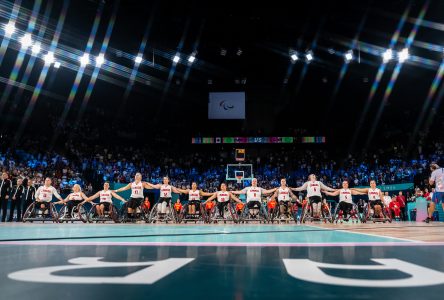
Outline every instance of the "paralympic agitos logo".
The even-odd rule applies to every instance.
[[[219,106],[225,110],[233,109],[234,107],[234,105],[233,105],[229,103],[228,104],[226,100],[222,100],[219,104]]]

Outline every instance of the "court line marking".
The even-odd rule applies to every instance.
[[[39,241],[12,241],[10,242],[0,242],[0,246],[4,245],[25,246],[65,246],[69,245],[76,246],[209,246],[218,247],[222,246],[227,247],[345,247],[368,246],[444,246],[444,242],[424,242],[420,243],[416,242],[349,242],[327,243],[249,243],[221,242],[79,242],[59,241],[53,242]]]
[[[382,238],[393,239],[398,240],[415,243],[426,243],[423,241],[414,240],[408,239],[395,237],[384,235],[378,235],[369,233],[357,232],[353,231],[353,229],[348,230],[340,229],[330,229],[330,231],[334,231],[339,232],[354,234],[358,234],[375,237]],[[323,228],[321,229],[329,230],[329,228],[317,227],[319,226],[311,225],[305,225],[315,228]]]

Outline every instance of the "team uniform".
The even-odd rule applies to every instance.
[[[45,207],[45,209],[49,207],[49,204],[52,200],[53,196],[56,196],[57,198],[61,198],[56,189],[52,186],[48,187],[44,186],[40,186],[37,190],[35,194],[36,203],[37,202],[39,202],[39,204],[43,204]]]
[[[130,208],[135,209],[140,206],[141,203],[144,197],[143,194],[143,183],[141,182],[137,183],[133,182],[131,184],[131,193],[130,198],[128,202],[128,207]]]
[[[281,213],[287,212],[289,207],[289,203],[291,199],[291,190],[287,187],[283,188],[281,187],[279,187],[276,192],[277,192],[277,198],[279,205],[282,205],[283,207],[279,209],[281,209]],[[285,210],[285,211],[282,210],[286,209]]]
[[[243,189],[242,192],[245,192],[246,194],[247,207],[250,209],[256,208],[260,208],[261,206],[261,198],[262,194],[265,190],[263,188],[250,186]]]
[[[106,190],[103,190],[99,192],[100,204],[100,205],[104,205],[104,209],[107,210],[109,210],[111,205],[112,205],[112,194],[110,190],[104,191]]]
[[[321,191],[322,183],[318,181],[311,181],[307,182],[307,196],[310,201],[310,203],[320,203],[322,200]]]
[[[371,208],[374,208],[375,205],[379,205],[382,207],[384,206],[380,197],[381,191],[379,188],[374,188],[376,189],[369,188],[368,191],[368,197],[370,204]]]
[[[435,170],[434,170],[431,175],[431,181],[432,179],[435,183],[435,192],[433,193],[432,200],[436,203],[444,203],[444,168],[440,168]]]
[[[200,190],[196,190],[198,189],[194,190],[189,190],[188,198],[188,202],[190,205],[194,205],[199,208],[201,203],[200,198]]]
[[[220,215],[223,216],[224,209],[226,208],[229,203],[230,197],[230,193],[227,191],[218,191],[217,193],[216,191],[217,205],[219,212]]]
[[[172,186],[170,185],[163,185],[165,184],[161,185],[160,190],[159,204],[161,204],[164,202],[166,202],[166,204],[168,207],[172,198]]]
[[[352,194],[350,189],[341,189],[339,195],[339,201],[338,208],[344,212],[344,213],[349,214],[353,207]]]
[[[81,192],[75,192],[68,195],[68,197],[69,201],[67,203],[68,211],[70,215],[74,207],[75,206],[79,205],[83,200],[82,195],[81,197]]]

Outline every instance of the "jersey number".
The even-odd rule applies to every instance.
[[[168,196],[167,195],[167,192],[164,192],[164,197]]]
[[[135,189],[134,194],[138,194],[139,192],[140,191],[136,190]]]

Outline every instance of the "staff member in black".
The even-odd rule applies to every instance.
[[[7,206],[10,193],[12,189],[12,183],[7,173],[3,172],[1,177],[0,188],[0,201],[2,212],[2,219],[1,217],[2,222],[5,222],[7,213]]]
[[[31,179],[27,179],[27,181],[25,185],[23,194],[24,204],[24,212],[29,206],[29,205],[35,201],[35,197],[36,189],[33,184],[33,182]]]
[[[11,194],[11,202],[10,211],[9,215],[8,222],[12,222],[13,220],[13,216],[15,208],[17,208],[17,222],[21,222],[22,208],[22,197],[24,193],[23,179],[19,178],[18,177],[17,182],[18,183],[14,187]]]

